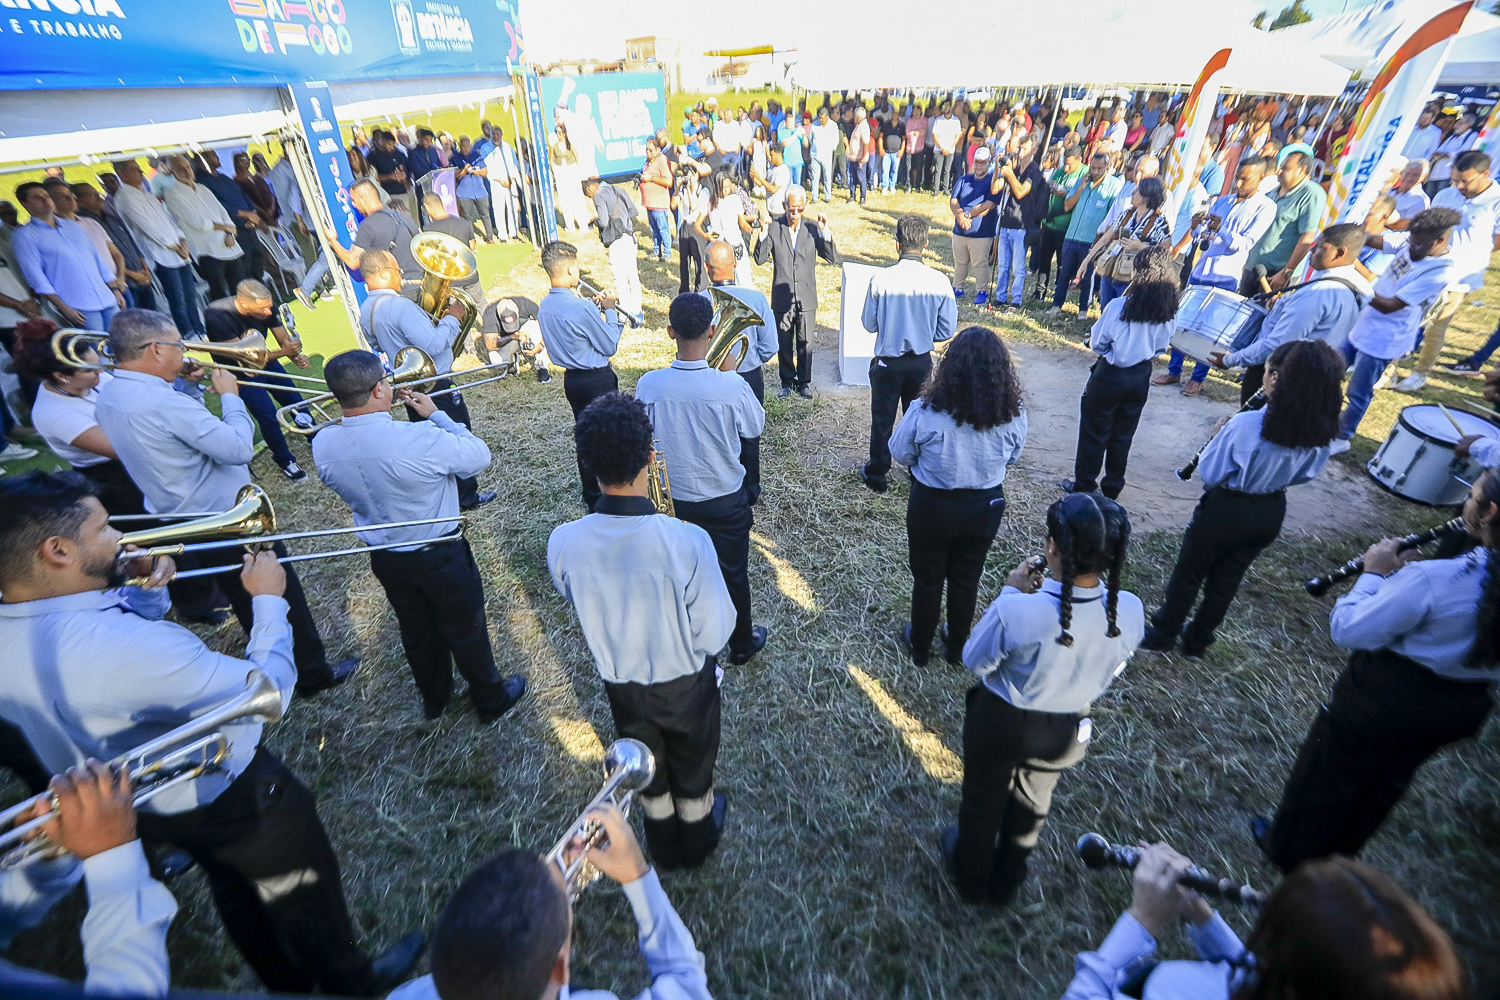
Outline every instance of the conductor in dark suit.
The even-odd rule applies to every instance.
[[[809,341],[815,328],[817,307],[816,258],[820,256],[833,265],[840,264],[840,258],[825,215],[819,213],[816,223],[802,220],[807,204],[806,191],[793,185],[787,189],[785,215],[775,220],[756,244],[754,255],[757,265],[774,258],[771,304],[776,319],[779,341],[780,398],[789,397],[794,388],[801,397],[811,399],[812,359]]]

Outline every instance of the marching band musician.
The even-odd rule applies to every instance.
[[[1269,357],[1263,386],[1267,399],[1264,408],[1232,414],[1202,452],[1198,472],[1206,486],[1188,526],[1161,606],[1154,615],[1140,648],[1160,652],[1172,651],[1181,635],[1184,656],[1200,658],[1211,643],[1252,561],[1279,536],[1286,509],[1286,489],[1313,480],[1327,463],[1337,429],[1344,364],[1338,353],[1321,341],[1296,341],[1280,345]],[[1201,588],[1204,598],[1190,624],[1188,618]]]
[[[755,311],[761,320],[760,325],[746,330],[751,338],[746,354],[736,370],[751,387],[758,402],[764,407],[764,389],[763,364],[777,356],[779,349],[778,335],[767,295],[750,286],[735,284],[736,257],[732,246],[721,240],[710,243],[705,254],[705,265],[713,285],[732,295]],[[745,485],[751,505],[758,503],[761,494],[760,475],[760,440],[759,436],[744,440],[739,460],[745,469]],[[709,298],[707,291],[699,293]]]
[[[1322,232],[1307,257],[1315,275],[1308,280],[1283,291],[1264,320],[1259,336],[1245,348],[1233,352],[1213,351],[1208,360],[1220,370],[1243,365],[1246,369],[1241,385],[1241,405],[1262,386],[1266,362],[1276,348],[1288,342],[1320,340],[1341,351],[1362,309],[1374,294],[1369,282],[1356,267],[1366,236],[1362,223],[1344,223],[1329,226]]]
[[[635,397],[645,406],[661,445],[677,517],[701,527],[711,536],[736,613],[736,625],[729,641],[730,663],[743,666],[767,644],[767,628],[753,625],[748,568],[750,532],[754,522],[740,457],[745,440],[761,436],[766,416],[748,383],[731,373],[709,369],[706,360],[714,308],[699,293],[689,293],[675,297],[669,311],[668,335],[676,342],[676,359],[668,368],[647,372],[638,379]]]
[[[514,848],[497,854],[465,878],[448,903],[433,934],[432,973],[400,987],[387,1000],[618,1000],[612,992],[571,988],[570,963],[573,946],[573,913],[558,867],[534,853]],[[637,921],[639,946],[652,984],[634,1000],[710,1000],[704,958],[661,886],[657,872],[646,863],[629,822],[615,805],[605,804],[589,811],[588,817],[603,826],[608,840],[587,852],[590,863],[621,886]]]
[[[396,256],[384,250],[368,250],[360,257],[360,266],[369,294],[361,308],[361,326],[369,342],[392,363],[401,348],[412,346],[426,352],[441,377],[431,384],[431,392],[452,388],[455,382],[446,375],[452,370],[454,345],[459,333],[464,306],[457,298],[451,302],[443,319],[435,324],[421,306],[402,296],[403,278]],[[457,480],[460,510],[469,510],[497,499],[496,491],[478,492],[477,477],[465,476]],[[459,425],[472,429],[470,415],[460,391],[433,398],[438,408]],[[414,422],[424,419],[408,404],[408,418]]]
[[[547,564],[555,587],[573,605],[607,692],[618,736],[639,739],[652,751],[658,765],[652,782],[640,792],[648,846],[658,869],[700,866],[719,842],[726,810],[725,796],[714,793],[713,776],[720,736],[720,669],[715,658],[735,628],[735,611],[709,533],[695,525],[658,513],[648,494],[654,431],[643,404],[614,392],[591,403],[580,416],[574,432],[578,450],[596,474],[602,494],[592,514],[553,529],[548,544]],[[678,298],[702,300],[691,292]]]
[[[1276,865],[1289,873],[1305,860],[1333,854],[1356,855],[1403,795],[1419,766],[1445,746],[1478,735],[1491,710],[1493,685],[1500,679],[1500,518],[1500,471],[1488,468],[1473,484],[1462,512],[1467,533],[1480,544],[1455,558],[1408,562],[1415,550],[1400,552],[1398,539],[1386,538],[1365,551],[1364,571],[1350,592],[1338,600],[1330,618],[1331,639],[1354,653],[1313,723],[1290,775],[1273,823],[1256,816],[1251,823],[1257,842]]]
[[[324,376],[342,408],[342,420],[318,432],[312,443],[313,458],[321,480],[352,507],[355,525],[429,519],[459,514],[457,478],[475,475],[490,464],[488,445],[437,407],[436,399],[408,389],[394,390],[378,355],[350,350],[327,361]],[[399,622],[404,650],[428,720],[440,717],[452,696],[454,663],[468,684],[468,691],[483,724],[493,722],[510,709],[526,691],[525,677],[500,678],[488,635],[483,583],[469,544],[457,522],[451,522],[359,533],[370,546],[410,540],[410,546],[370,553],[371,569],[384,588]],[[421,418],[416,422],[396,422],[389,411],[398,397]]]
[[[172,730],[243,692],[248,670],[259,669],[276,685],[285,707],[298,680],[284,591],[290,576],[270,552],[243,556],[238,584],[256,607],[244,660],[213,652],[185,627],[137,614],[140,599],[162,586],[175,570],[170,557],[155,561],[147,590],[120,593],[119,538],[90,483],[77,473],[36,473],[0,480],[0,644],[8,650],[7,669],[0,673],[0,715],[21,729],[46,767],[58,774],[90,757],[108,759]],[[222,726],[230,751],[220,770],[164,791],[143,805],[137,822],[143,838],[172,844],[192,854],[210,882],[217,909],[232,939],[269,990],[370,996],[389,988],[417,958],[422,935],[412,935],[373,962],[359,948],[343,897],[338,864],[308,789],[260,743],[263,725],[250,719]],[[144,347],[137,342],[122,354],[136,358]]]
[[[604,295],[592,300],[584,299],[575,293],[581,281],[576,246],[562,241],[554,241],[543,247],[541,263],[548,276],[551,288],[538,305],[538,323],[551,360],[564,369],[563,389],[577,425],[578,416],[596,398],[616,391],[619,382],[610,362],[618,348],[624,325],[614,296]],[[589,511],[593,511],[600,495],[598,483],[579,455],[578,461],[582,498]]]
[[[113,379],[100,390],[95,410],[97,421],[154,513],[167,514],[183,511],[223,511],[233,507],[238,490],[251,482],[248,465],[253,455],[254,424],[239,396],[234,374],[216,367],[211,373],[212,388],[220,394],[223,417],[215,417],[204,405],[171,387],[183,368],[184,344],[170,317],[150,310],[124,310],[111,322],[110,347],[116,363]],[[358,656],[331,665],[296,572],[287,568],[285,594],[294,640],[298,693],[306,697],[344,682],[357,669]],[[244,631],[252,632],[255,603],[232,568],[212,577],[229,600]],[[176,560],[180,566],[235,566],[240,553],[232,547],[196,552]],[[272,549],[278,557],[287,554],[283,543],[275,542]]]
[[[963,902],[1007,906],[1025,879],[1028,857],[1038,841],[1059,776],[1084,758],[1092,732],[1090,706],[1123,670],[1145,629],[1141,600],[1119,586],[1131,529],[1125,510],[1112,500],[1094,493],[1072,493],[1048,508],[1044,556],[1049,578],[1041,582],[1037,561],[1029,558],[1015,568],[963,648],[964,665],[981,679],[968,692],[963,731],[964,773],[958,823],[941,832],[940,849]]]
[[[1162,842],[1146,849],[1134,873],[1133,900],[1096,951],[1079,953],[1075,962],[1076,973],[1061,1000],[1291,1000],[1295,998],[1381,998],[1385,1000],[1467,1000],[1467,975],[1448,935],[1412,897],[1386,875],[1362,862],[1340,857],[1304,865],[1279,884],[1263,907],[1248,943],[1242,943],[1229,924],[1196,893],[1178,884],[1192,863]],[[1202,961],[1157,961],[1153,958],[1158,940],[1182,922]]]
[[[950,339],[957,331],[957,307],[952,285],[944,274],[922,263],[922,254],[928,243],[930,222],[926,216],[908,213],[897,220],[896,237],[899,261],[871,277],[860,318],[865,329],[876,335],[870,367],[871,405],[869,461],[862,467],[860,476],[870,491],[885,493],[891,460],[889,443],[898,405],[908,410],[920,393],[932,368],[931,353],[934,343]]]

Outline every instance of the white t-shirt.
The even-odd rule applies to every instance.
[[[738,247],[744,244],[744,234],[739,224],[740,217],[745,214],[745,206],[740,194],[736,193],[719,200],[717,206],[708,212],[708,221],[704,228],[711,232],[717,232],[722,240],[732,246]]]
[[[1414,129],[1402,153],[1409,159],[1430,159],[1443,137],[1442,132],[1435,124],[1429,124],[1426,128]]]
[[[1415,215],[1429,207],[1431,203],[1430,199],[1421,185],[1415,185],[1411,190],[1403,194],[1393,189],[1391,193],[1394,197],[1396,217],[1408,220],[1413,219]]]
[[[738,152],[742,143],[741,131],[738,123],[733,121],[719,121],[713,128],[712,136],[714,144],[720,151],[732,153]]]
[[[1446,154],[1444,158],[1433,165],[1429,176],[1429,180],[1450,180],[1454,161],[1459,154],[1474,147],[1478,137],[1478,129],[1471,128],[1462,135],[1454,134],[1443,140],[1436,148],[1435,153]]]
[[[99,384],[83,398],[59,393],[44,385],[39,388],[31,414],[33,425],[53,451],[75,468],[83,468],[108,462],[108,457],[73,446],[72,442],[90,429],[100,426],[94,414],[99,391],[113,378],[108,372],[101,372]]]
[[[770,167],[766,180],[778,189],[768,194],[767,199],[767,211],[772,218],[783,215],[785,211],[785,201],[788,188],[791,183],[791,169],[783,163]]]
[[[940,117],[932,120],[930,130],[934,144],[938,147],[940,152],[953,152],[957,142],[963,131],[962,124],[957,117],[948,118]]]
[[[1412,349],[1424,311],[1443,293],[1448,284],[1454,263],[1451,252],[1440,257],[1429,257],[1413,263],[1408,246],[1402,248],[1374,284],[1373,289],[1377,295],[1396,297],[1407,303],[1406,307],[1393,313],[1383,313],[1370,305],[1361,310],[1349,335],[1349,342],[1363,353],[1384,360],[1400,357]]]
[[[1500,182],[1492,182],[1487,189],[1474,198],[1466,199],[1455,187],[1444,188],[1432,201],[1433,206],[1453,209],[1461,214],[1462,220],[1452,233],[1449,256],[1453,257],[1454,267],[1451,278],[1453,287],[1467,292],[1476,290],[1483,286],[1493,247],[1493,235],[1500,231]]]

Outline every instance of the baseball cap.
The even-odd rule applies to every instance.
[[[497,314],[501,331],[507,334],[514,334],[520,329],[521,323],[518,310],[512,301],[506,300],[497,307]]]
[[[974,160],[988,159],[991,157],[991,153],[988,147],[984,146],[981,146],[976,149],[974,156]]]

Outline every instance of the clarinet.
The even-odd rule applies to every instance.
[[[1180,884],[1201,894],[1248,906],[1259,907],[1265,902],[1268,894],[1228,879],[1217,879],[1194,864],[1178,879]],[[1087,833],[1077,841],[1076,853],[1090,870],[1101,870],[1108,867],[1119,867],[1133,870],[1139,862],[1143,852],[1136,848],[1112,844],[1096,833]]]
[[[1327,575],[1306,580],[1304,586],[1307,592],[1314,596],[1323,596],[1333,585],[1362,572],[1364,568],[1364,558],[1360,556],[1350,560]],[[1400,539],[1398,551],[1405,551],[1423,546],[1453,532],[1465,531],[1466,527],[1462,517],[1457,517],[1449,521],[1422,532],[1410,534]]]
[[[1190,480],[1197,468],[1203,454],[1219,432],[1215,432],[1186,465],[1175,472],[1178,478],[1185,482]],[[1243,413],[1259,409],[1266,404],[1265,390],[1263,386],[1247,399],[1238,412]]]

